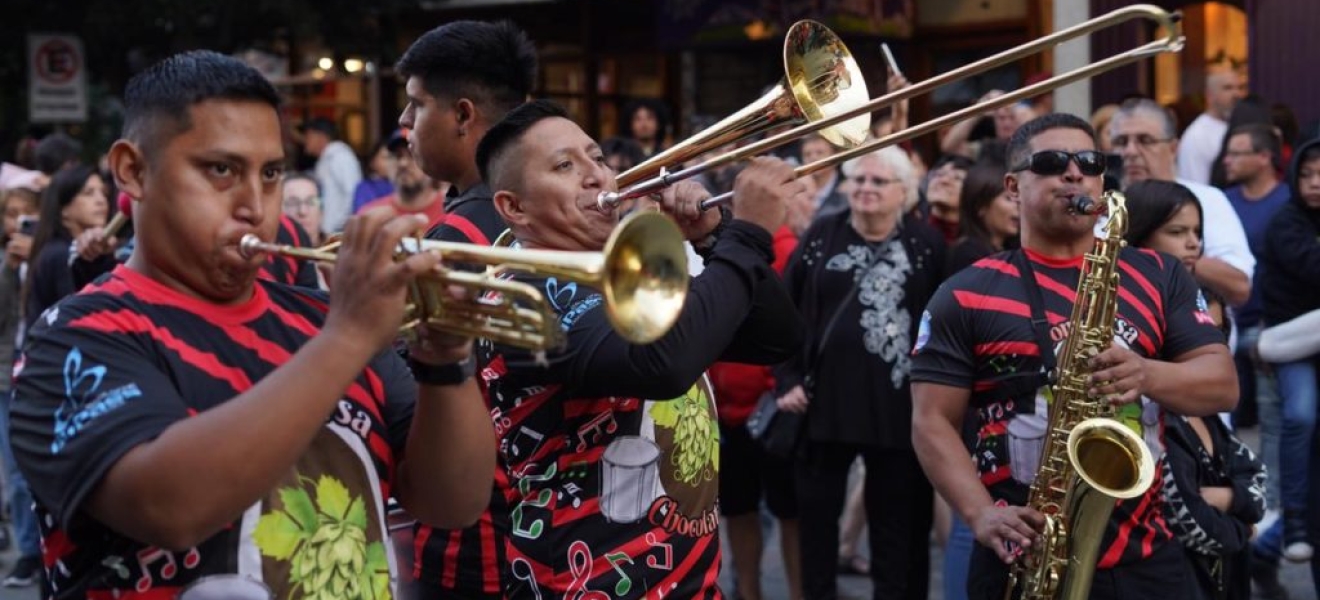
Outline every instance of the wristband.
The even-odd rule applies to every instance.
[[[472,370],[467,367],[470,361],[440,365],[433,365],[409,359],[408,365],[416,382],[421,385],[444,386],[460,385],[472,376]]]

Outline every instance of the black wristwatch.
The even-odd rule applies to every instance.
[[[462,362],[442,365],[433,365],[409,359],[408,365],[416,382],[421,385],[448,386],[461,384],[471,377],[474,371],[471,360]]]

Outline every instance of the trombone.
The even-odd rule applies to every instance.
[[[1005,94],[848,149],[816,162],[796,167],[793,178],[802,177],[897,143],[915,138],[987,111],[1009,105],[1125,65],[1163,53],[1181,51],[1185,42],[1178,23],[1180,17],[1154,5],[1138,4],[1122,8],[910,86],[884,95],[834,115],[786,130],[731,152],[709,159],[701,164],[655,177],[618,192],[602,192],[597,199],[601,209],[610,209],[625,200],[650,195],[678,182],[732,162],[743,160],[794,141],[803,136],[835,125],[841,122],[926,93],[953,82],[1052,48],[1060,43],[1135,19],[1149,20],[1166,29],[1166,36],[1124,52]],[[732,192],[709,198],[701,204],[704,209],[728,202],[732,197]]]
[[[869,94],[864,78],[851,52],[830,29],[815,21],[801,20],[791,26],[786,34],[783,55],[784,76],[779,83],[754,102],[669,149],[616,176],[617,187],[623,188],[650,177],[663,174],[666,166],[680,164],[729,143],[788,125],[798,125],[831,117],[867,101]],[[869,133],[870,111],[839,120],[828,126],[820,128],[821,135],[837,147],[851,148],[865,141]],[[620,201],[640,196],[628,196]]]
[[[560,301],[547,281],[543,291],[530,283],[510,280],[507,276],[519,272],[553,278],[560,291],[570,283],[600,290],[609,320],[616,331],[632,344],[647,344],[665,335],[680,314],[688,287],[687,257],[681,232],[669,218],[657,212],[640,211],[624,219],[612,233],[602,252],[581,252],[508,248],[411,238],[401,241],[399,255],[438,251],[448,264],[485,265],[485,272],[469,272],[438,266],[434,271],[415,278],[410,285],[404,323],[400,330],[405,339],[415,336],[415,327],[425,324],[464,336],[490,339],[496,342],[534,351],[562,347],[566,340],[556,307]],[[249,233],[240,240],[240,252],[247,257],[268,253],[324,263],[335,263],[339,241],[317,248],[304,248],[263,242],[258,236]],[[448,294],[449,286],[460,286],[468,292],[463,299]]]

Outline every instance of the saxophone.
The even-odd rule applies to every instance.
[[[1111,346],[1114,335],[1119,277],[1118,258],[1128,224],[1124,195],[1113,191],[1103,194],[1101,206],[1089,198],[1078,198],[1073,207],[1078,213],[1101,213],[1095,227],[1096,245],[1084,256],[1070,323],[1071,329],[1059,360],[1040,467],[1030,488],[1027,505],[1046,517],[1040,540],[1025,550],[1011,569],[1006,599],[1010,599],[1020,584],[1022,600],[1087,599],[1099,555],[1099,544],[1116,501],[1140,496],[1154,480],[1154,461],[1142,438],[1115,418],[1116,408],[1105,398],[1088,398],[1090,370],[1085,361]]]

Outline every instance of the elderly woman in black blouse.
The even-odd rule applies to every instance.
[[[778,377],[781,410],[806,411],[807,423],[796,473],[799,497],[804,598],[834,598],[840,513],[843,507],[849,467],[859,453],[868,467],[865,491],[875,597],[926,598],[929,572],[928,547],[933,490],[922,472],[910,442],[911,402],[908,377],[911,349],[919,334],[920,313],[939,283],[945,263],[945,245],[940,233],[908,213],[917,200],[917,176],[905,153],[892,146],[845,163],[843,190],[848,198],[848,210],[820,217],[803,235],[784,278],[809,328],[808,343],[798,358],[781,367]]]

